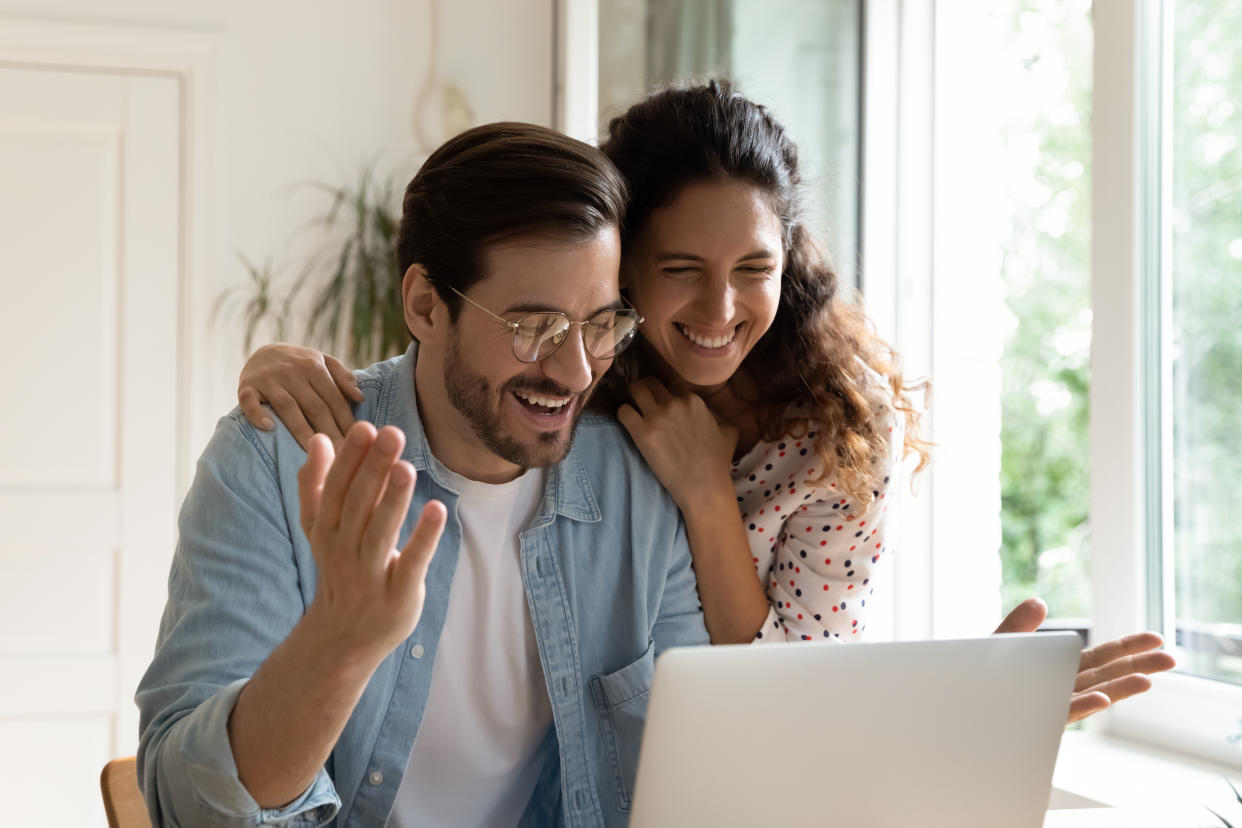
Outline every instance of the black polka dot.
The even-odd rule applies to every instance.
[[[844,566],[848,568],[852,566],[852,562],[851,560],[847,560],[844,562]]]
[[[807,554],[805,550],[800,551],[800,555],[802,558],[806,558]]]

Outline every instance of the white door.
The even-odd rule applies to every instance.
[[[12,66],[0,67],[0,378],[0,781],[5,825],[104,826],[97,776],[106,760],[135,750],[137,718],[131,696],[152,651],[175,536],[177,408],[178,290],[181,254],[179,85],[174,77]]]

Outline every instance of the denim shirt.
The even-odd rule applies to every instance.
[[[405,543],[425,502],[437,498],[447,505],[448,523],[429,569],[424,610],[413,635],[382,662],[365,689],[324,767],[301,796],[282,808],[262,809],[239,781],[227,730],[228,719],[245,682],[302,617],[316,593],[316,569],[308,541],[300,528],[296,474],[307,456],[285,428],[259,432],[236,410],[223,418],[198,464],[196,477],[179,516],[179,537],[156,652],[135,696],[140,710],[139,780],[155,825],[298,826],[382,826],[388,818],[423,716],[460,543],[457,494],[436,471],[418,414],[413,377],[417,345],[406,354],[356,374],[366,400],[355,407],[357,418],[401,428],[408,438],[404,456],[418,471],[414,497],[397,548]],[[520,535],[520,569],[555,722],[542,745],[542,772],[520,825],[621,826],[627,822],[654,657],[670,646],[708,642],[680,513],[614,420],[587,414],[581,418],[569,456],[549,470],[544,496],[534,519]]]

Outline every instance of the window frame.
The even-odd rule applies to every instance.
[[[1090,444],[1091,458],[1092,585],[1096,641],[1104,641],[1150,626],[1163,632],[1172,650],[1174,632],[1172,567],[1165,562],[1165,552],[1172,549],[1171,425],[1169,324],[1171,305],[1168,211],[1171,167],[1167,133],[1171,96],[1171,0],[1095,0],[1092,245],[1093,329]],[[1182,674],[1156,675],[1153,689],[1094,718],[1092,728],[1102,732],[1156,744],[1226,764],[1242,766],[1242,686]]]

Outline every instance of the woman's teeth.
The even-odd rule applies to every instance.
[[[712,337],[703,337],[696,334],[684,326],[678,324],[678,328],[685,337],[698,346],[711,349],[721,348],[730,344],[733,340],[736,334],[736,328],[726,336]]]
[[[553,399],[520,391],[515,391],[514,393],[529,404],[536,405],[551,409],[558,409],[564,406],[569,402],[569,398],[558,400]]]

